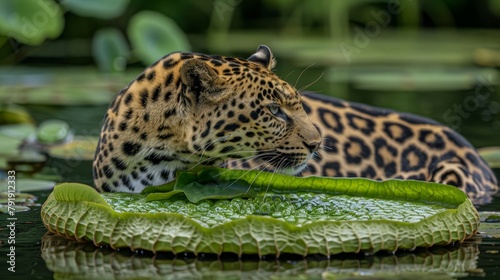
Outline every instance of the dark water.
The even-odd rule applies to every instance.
[[[145,252],[114,251],[108,248],[96,248],[91,244],[72,243],[53,235],[48,235],[39,216],[41,206],[35,206],[29,211],[16,214],[16,273],[7,272],[6,255],[10,252],[6,243],[8,231],[3,222],[0,228],[0,240],[4,243],[0,248],[1,279],[43,279],[58,278],[79,279],[148,278],[152,276],[169,279],[261,279],[280,278],[319,279],[343,272],[343,279],[371,278],[384,279],[420,279],[424,278],[447,279],[461,277],[465,279],[498,279],[500,260],[500,239],[480,235],[459,245],[416,250],[412,252],[384,253],[373,255],[338,255],[328,259],[323,256],[311,256],[305,259],[297,256],[284,256],[277,260],[272,257],[262,260],[249,256],[242,260],[230,255],[219,258],[210,255],[194,258],[190,255],[173,256],[168,254],[155,256]],[[454,112],[454,104],[463,105],[469,96],[474,95],[474,90],[411,93],[402,91],[384,92],[361,90],[346,84],[347,91],[338,91],[339,87],[319,82],[309,89],[330,92],[335,96],[359,102],[411,112],[429,117],[456,128],[477,147],[500,145],[500,96],[498,91],[494,92],[479,105],[470,104],[466,112]],[[30,113],[38,120],[64,117],[79,135],[97,135],[106,106],[75,106],[67,107],[29,106]],[[64,181],[76,181],[91,184],[89,163],[77,162],[70,165],[69,171],[62,174]],[[500,211],[500,198],[496,197],[490,204],[477,207],[481,211]],[[43,203],[50,191],[33,193],[39,198],[38,203]],[[2,214],[2,219],[6,222],[6,215]],[[312,70],[312,78],[317,74]]]

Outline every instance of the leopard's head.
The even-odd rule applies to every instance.
[[[220,165],[234,159],[255,159],[263,168],[291,173],[300,171],[321,143],[321,134],[308,118],[302,106],[300,94],[291,86],[277,77],[271,70],[274,65],[274,60],[268,47],[262,46],[248,60],[242,59],[181,52],[169,54],[149,67],[117,95],[107,111],[93,165],[94,182],[97,189],[107,191],[124,191],[139,192],[146,186],[163,184],[174,179],[177,170],[184,170],[199,165]]]
[[[260,168],[289,173],[299,173],[321,144],[321,133],[309,119],[302,105],[301,96],[295,88],[275,75],[272,70],[275,65],[275,60],[269,48],[261,45],[256,52],[246,60],[232,58],[204,57],[194,57],[185,61],[180,68],[180,75],[182,83],[185,87],[182,94],[188,97],[187,105],[192,113],[192,129],[187,136],[189,149],[194,154],[207,161],[214,159],[246,159],[258,163]]]

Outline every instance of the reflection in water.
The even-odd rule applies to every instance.
[[[394,279],[413,278],[421,276],[427,279],[451,279],[455,277],[466,276],[470,272],[478,271],[477,266],[477,260],[479,253],[478,245],[481,241],[472,239],[459,246],[438,247],[394,254],[356,255],[344,255],[328,259],[322,256],[312,256],[304,259],[293,256],[288,259],[281,258],[277,260],[239,259],[231,257],[219,259],[215,257],[193,258],[182,258],[171,256],[144,256],[136,254],[116,251],[94,247],[91,243],[79,243],[75,241],[70,241],[48,232],[42,239],[41,254],[48,268],[53,271],[55,279],[65,278],[78,279],[90,278],[101,279],[113,278],[128,279],[144,277],[160,277],[164,279],[188,279],[197,278],[224,279],[228,278],[261,279],[280,277],[308,279],[321,279],[333,277],[337,279],[372,278],[389,278]]]

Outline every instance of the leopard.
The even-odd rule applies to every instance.
[[[98,191],[139,193],[146,187],[161,185],[173,181],[177,172],[194,168],[201,165],[245,169],[257,169],[299,176],[358,177],[380,181],[394,179],[434,182],[457,187],[477,204],[488,203],[498,190],[497,180],[492,170],[468,141],[454,130],[431,119],[403,112],[347,101],[323,94],[298,90],[273,72],[277,61],[269,47],[262,45],[248,59],[191,52],[174,52],[166,55],[148,67],[114,97],[105,115],[93,163],[94,186]]]

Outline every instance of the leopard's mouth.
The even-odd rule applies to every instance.
[[[303,171],[307,166],[307,162],[313,155],[305,155],[301,153],[285,153],[277,151],[273,151],[271,152],[258,152],[256,156],[255,155],[255,160],[261,165],[260,169],[271,172],[283,173],[285,174],[296,175]]]

